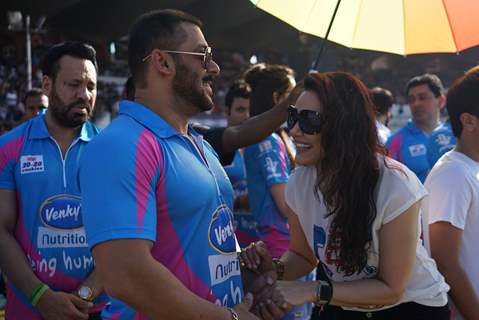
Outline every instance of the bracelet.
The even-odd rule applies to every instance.
[[[227,307],[226,309],[230,312],[231,316],[231,319],[234,320],[239,320],[239,317],[237,313],[234,309]]]
[[[282,280],[284,277],[285,268],[284,264],[280,259],[276,258],[275,257],[272,261],[276,271],[277,275],[277,280]]]
[[[32,292],[32,294],[30,296],[30,303],[33,305],[31,306],[36,306],[43,295],[49,288],[49,286],[43,283],[39,283],[34,289]]]
[[[320,280],[318,282],[317,280],[315,305],[317,306],[328,305],[331,300],[333,295],[333,291],[332,286],[329,282]]]

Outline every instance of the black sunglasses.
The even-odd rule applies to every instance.
[[[308,110],[304,110],[298,111],[295,106],[290,105],[288,108],[288,112],[287,125],[289,130],[293,130],[292,129],[298,121],[299,127],[303,133],[312,135],[313,134],[317,134],[320,132],[322,125],[322,118],[320,113],[316,111]]]

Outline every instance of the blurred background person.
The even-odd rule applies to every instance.
[[[415,173],[423,183],[431,167],[427,155],[427,146],[429,137],[434,129],[441,125],[440,118],[440,111],[445,103],[445,97],[443,93],[443,86],[441,80],[436,75],[430,74],[425,74],[413,78],[409,81],[406,87],[406,92],[407,100],[411,110],[412,118],[407,124],[392,135],[388,140],[386,144],[389,151],[389,155],[393,158],[404,164]]]
[[[391,130],[387,127],[392,116],[391,109],[394,102],[394,98],[392,94],[389,90],[379,87],[373,87],[370,91],[371,98],[376,109],[376,122],[379,140],[382,144],[386,144],[387,140],[391,134]]]
[[[24,122],[29,120],[37,115],[48,107],[48,97],[43,93],[41,89],[37,88],[33,88],[26,93],[24,101],[24,112],[20,122]]]

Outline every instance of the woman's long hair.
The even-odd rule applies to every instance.
[[[250,98],[250,115],[255,116],[263,113],[271,109],[275,105],[273,95],[275,93],[279,96],[283,95],[287,90],[291,82],[291,78],[294,78],[294,71],[290,68],[284,65],[267,64],[261,63],[253,66],[246,71],[244,77],[245,81],[249,84],[252,90]],[[277,132],[283,142],[291,164],[293,169],[295,165],[294,153],[287,141],[288,137],[287,133],[281,129],[277,131]]]
[[[367,262],[367,252],[372,240],[372,225],[377,213],[374,194],[380,171],[377,154],[386,154],[386,150],[379,144],[375,120],[375,111],[366,86],[358,79],[351,74],[338,72],[312,73],[305,78],[305,90],[315,92],[321,104],[321,112],[324,122],[320,133],[321,157],[316,166],[317,171],[316,192],[320,192],[328,209],[328,216],[333,216],[327,248],[327,252],[332,259],[338,260],[338,270],[348,275],[361,272]]]

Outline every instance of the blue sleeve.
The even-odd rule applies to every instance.
[[[288,181],[289,171],[289,161],[284,144],[280,138],[274,138],[270,136],[270,137],[255,146],[256,159],[254,160],[259,162],[259,166],[268,188],[277,183],[285,183]]]
[[[16,188],[15,177],[15,168],[18,162],[23,144],[23,137],[15,137],[10,134],[2,136],[0,140],[0,189],[6,189],[13,190]]]
[[[82,208],[87,239],[90,247],[102,242],[115,239],[135,238],[156,241],[156,224],[157,220],[155,187],[158,177],[159,168],[154,160],[158,156],[152,153],[153,144],[140,133],[136,134],[128,130],[124,130],[128,135],[119,132],[111,131],[107,128],[85,148],[79,175],[82,197]]]

